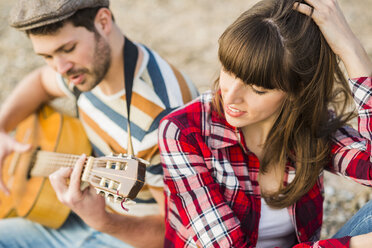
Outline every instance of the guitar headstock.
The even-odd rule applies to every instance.
[[[104,195],[107,198],[120,201],[125,198],[134,199],[143,186],[145,181],[146,165],[148,162],[139,158],[124,154],[120,154],[118,155],[111,155],[97,158],[89,157],[86,164],[82,177],[82,182],[88,182],[97,189],[97,193]]]

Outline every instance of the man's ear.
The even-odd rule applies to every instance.
[[[96,29],[101,35],[105,35],[105,36],[109,35],[112,29],[113,23],[111,11],[107,8],[102,8],[100,9],[99,9],[96,15],[94,22]]]

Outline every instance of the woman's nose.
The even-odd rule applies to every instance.
[[[243,92],[244,90],[241,84],[235,80],[227,85],[222,90],[221,88],[222,92],[225,103],[231,104],[235,103],[241,103],[243,100]]]

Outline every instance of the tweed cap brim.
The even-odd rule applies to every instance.
[[[39,27],[61,21],[73,15],[77,11],[84,8],[105,7],[109,7],[109,0],[19,0],[13,8],[11,12],[9,21],[11,26],[17,29],[22,30],[27,30]]]

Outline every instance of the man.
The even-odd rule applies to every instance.
[[[77,97],[79,116],[86,130],[96,156],[113,153],[126,153],[127,146],[125,82],[124,69],[125,60],[129,60],[123,50],[127,40],[116,25],[109,9],[109,0],[20,0],[11,13],[11,26],[26,32],[32,43],[34,51],[45,59],[47,66],[37,69],[22,80],[2,106],[0,113],[0,170],[5,157],[14,151],[21,152],[28,150],[29,146],[17,142],[6,133],[12,129],[42,104],[56,97],[66,96]],[[157,144],[157,128],[159,120],[173,109],[198,96],[195,87],[179,72],[154,52],[142,45],[136,44],[138,55],[134,73],[131,112],[133,146],[136,156],[150,161],[150,165],[147,169],[145,188],[138,194],[137,204],[125,215],[117,214],[122,209],[116,205],[110,206],[112,211],[107,213],[104,199],[96,194],[94,189],[90,188],[82,192],[79,188],[82,166],[85,156],[83,155],[74,169],[61,169],[51,175],[50,179],[59,199],[73,210],[61,229],[53,230],[21,218],[4,219],[0,221],[0,246],[8,247],[163,247],[164,231],[164,203],[162,174]],[[1,178],[0,186],[3,191],[9,192]]]

